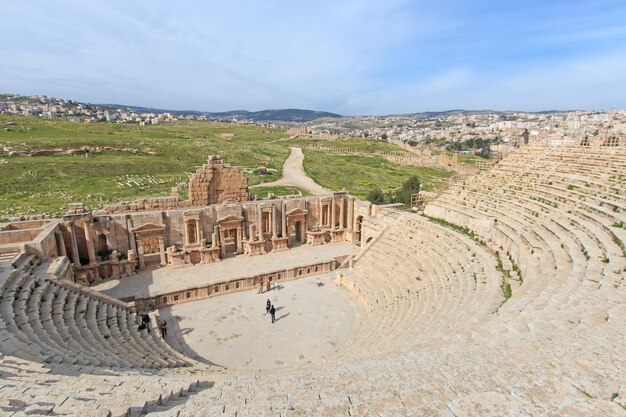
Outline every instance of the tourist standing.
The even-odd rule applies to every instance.
[[[268,298],[266,302],[266,316],[269,313],[270,309],[272,306],[270,299]]]
[[[276,310],[274,306],[272,304],[271,307],[269,311],[271,315],[272,324],[273,323],[275,323],[275,314]]]
[[[163,320],[160,325],[160,329],[162,338],[166,338],[165,337],[167,334],[167,322],[164,320]]]
[[[143,314],[141,320],[143,328],[147,329],[147,330],[149,334],[151,330],[150,327],[150,322],[151,320],[148,314]]]

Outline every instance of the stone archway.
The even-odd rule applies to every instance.
[[[108,253],[109,249],[108,240],[106,234],[102,233],[98,234],[97,239],[96,254],[100,256],[105,255]]]
[[[364,216],[360,215],[356,218],[356,241],[361,241],[362,225],[363,221],[363,217]]]

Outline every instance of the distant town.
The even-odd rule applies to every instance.
[[[458,111],[377,117],[354,117],[331,120],[312,121],[306,124],[307,133],[320,136],[355,137],[353,136],[386,139],[390,141],[407,143],[413,145],[441,145],[445,143],[463,141],[479,138],[493,142],[507,142],[518,139],[524,134],[531,140],[540,138],[544,140],[580,139],[596,137],[613,136],[622,137],[626,136],[626,111],[621,110],[599,111],[578,111],[537,113],[515,112],[475,112],[458,110]]]
[[[169,113],[145,113],[137,112],[129,108],[125,109],[109,106],[80,103],[72,100],[48,97],[44,95],[28,96],[5,94],[0,94],[0,114],[32,116],[48,119],[62,119],[82,123],[113,122],[123,123],[154,124],[182,119],[195,118],[191,116],[180,116]]]
[[[72,100],[48,97],[44,95],[24,96],[13,94],[0,94],[0,114],[31,116],[49,119],[62,119],[80,123],[133,123],[141,125],[165,123],[180,120],[217,120],[230,123],[259,125],[285,128],[294,135],[308,135],[325,139],[338,139],[348,137],[362,137],[416,145],[429,145],[440,146],[446,143],[480,139],[495,143],[507,143],[520,138],[550,140],[626,137],[626,110],[590,111],[514,112],[492,111],[470,111],[460,110],[384,116],[344,116],[304,110],[270,110],[256,113],[246,112],[204,113],[195,111],[183,112],[157,110],[151,111],[139,111],[145,108],[80,103]],[[294,111],[298,116],[299,123],[294,122]],[[267,120],[259,120],[259,113]],[[316,117],[321,114],[333,117]]]

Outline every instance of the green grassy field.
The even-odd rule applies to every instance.
[[[148,196],[169,195],[171,188],[184,180],[212,154],[221,154],[227,163],[246,170],[252,184],[274,180],[281,177],[282,164],[290,151],[285,144],[276,140],[286,136],[282,130],[196,121],[188,121],[148,126],[103,123],[95,124],[84,124],[55,120],[45,120],[34,118],[0,116],[0,144],[14,151],[24,151],[49,148],[72,148],[84,146],[105,146],[129,149],[125,151],[110,151],[92,152],[89,157],[77,155],[34,156],[30,157],[9,157],[7,150],[0,152],[0,158],[7,163],[0,164],[0,215],[44,213],[60,214],[70,202],[82,201],[90,207]],[[257,176],[252,170],[261,165],[276,170],[271,176]]]
[[[371,189],[378,187],[385,192],[393,190],[401,186],[404,181],[413,175],[418,175],[426,191],[430,190],[439,182],[444,181],[455,173],[451,171],[426,167],[414,167],[395,164],[377,156],[344,155],[326,154],[322,152],[305,150],[304,170],[317,182],[325,187],[337,190],[345,188],[348,192],[363,199]]]
[[[187,180],[188,176],[212,154],[221,154],[227,163],[242,169],[250,179],[250,185],[273,181],[281,177],[283,163],[289,154],[289,146],[303,146],[317,141],[311,139],[289,139],[284,130],[245,125],[234,125],[204,121],[187,121],[145,126],[109,123],[85,124],[26,117],[0,115],[0,217],[45,213],[60,216],[71,202],[84,202],[88,207],[97,208],[109,203],[134,200],[140,197],[169,195],[172,187]],[[411,175],[418,175],[427,186],[449,176],[451,172],[397,165],[376,157],[335,155],[305,150],[305,169],[318,183],[333,189],[345,188],[359,197],[364,197],[370,189],[379,186],[384,190],[398,187]],[[27,156],[10,157],[8,152],[38,150],[52,148],[74,148],[83,146],[113,147],[120,150],[105,150],[90,153],[88,158],[82,155]],[[360,149],[365,151],[400,150],[393,145],[379,140],[350,139],[338,141],[318,141],[322,145]],[[270,192],[279,195],[292,194],[299,191],[290,187],[275,187],[278,189],[251,189],[252,193],[263,196]],[[261,164],[272,170],[272,175],[259,176],[253,170]]]

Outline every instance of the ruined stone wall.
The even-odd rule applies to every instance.
[[[105,205],[103,209],[95,211],[96,214],[110,214],[147,211],[168,210],[185,208],[193,206],[189,200],[181,200],[177,197],[155,197],[153,198],[145,198],[139,199],[133,202],[124,202],[112,205]]]
[[[132,202],[126,202],[110,205],[105,205],[103,209],[94,211],[94,215],[105,215],[151,211],[163,211],[205,206],[213,204],[244,202],[249,200],[248,183],[248,178],[235,168],[225,165],[223,159],[218,155],[209,157],[206,163],[193,174],[188,184],[189,196],[187,200],[181,200],[179,196],[179,187],[172,188],[172,196],[164,197],[142,198]]]
[[[223,159],[218,156],[210,156],[206,164],[199,168],[192,177],[189,183],[189,199],[192,206],[201,206],[222,203],[230,203],[247,201],[249,199],[248,186],[248,178],[236,169],[225,165]]]

